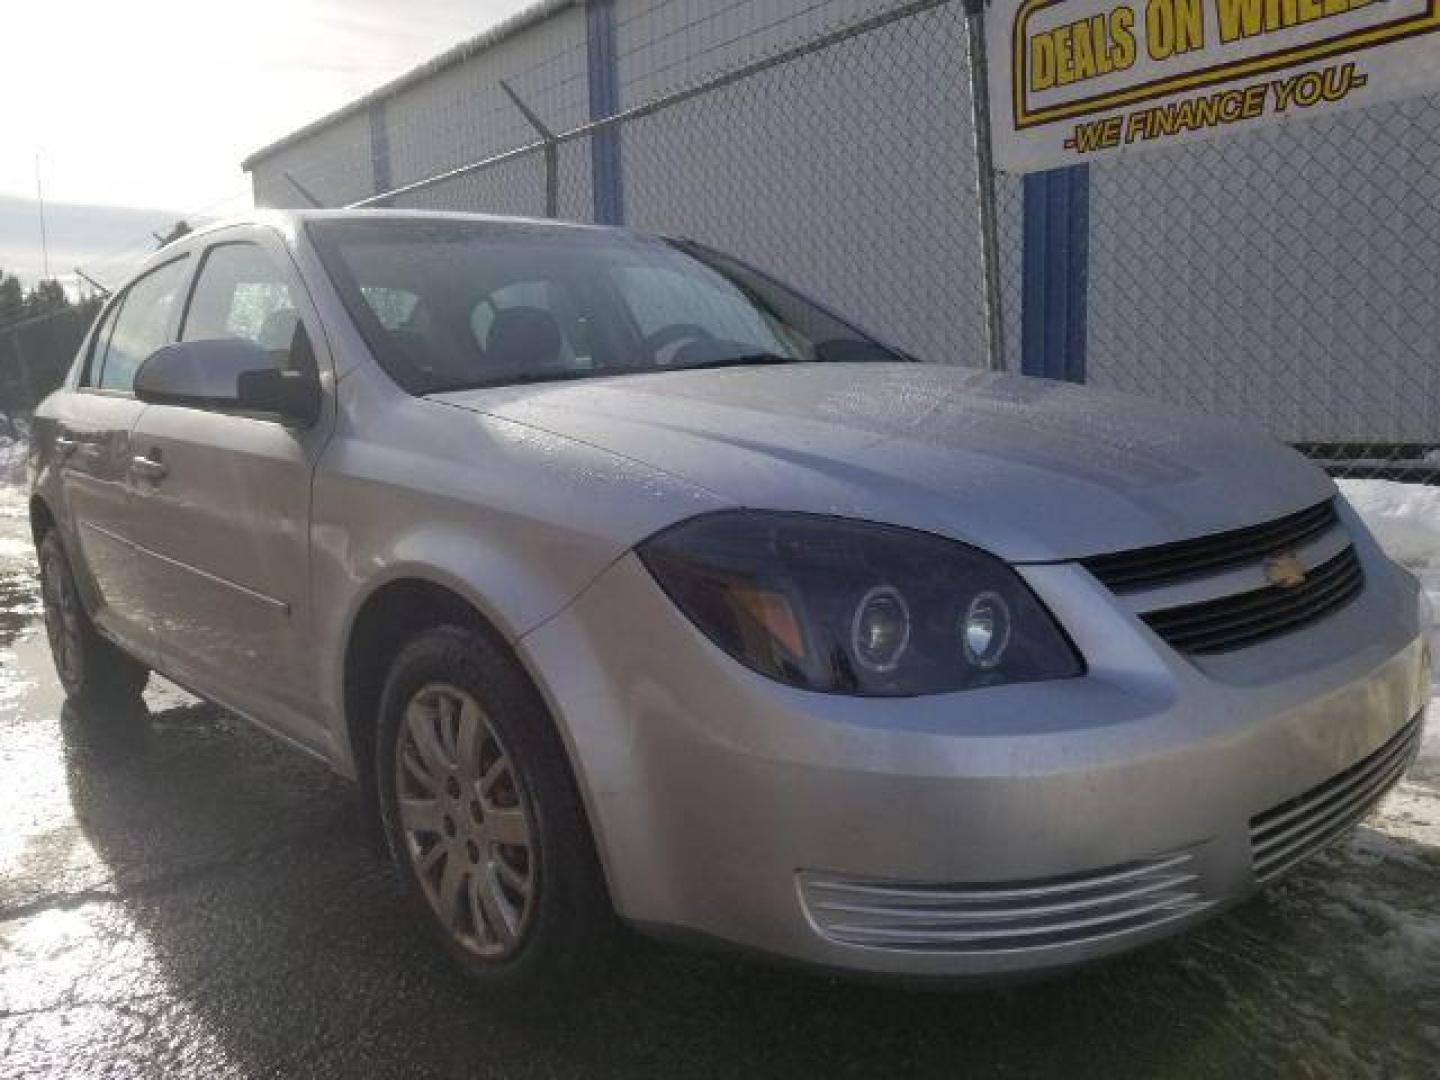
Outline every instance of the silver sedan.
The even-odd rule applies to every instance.
[[[37,411],[31,510],[55,665],[71,695],[137,696],[154,670],[354,776],[382,824],[413,910],[466,973],[496,983],[548,981],[589,964],[618,923],[857,973],[934,978],[991,978],[1082,963],[1175,933],[1246,897],[1349,828],[1398,780],[1417,749],[1428,685],[1425,601],[1413,578],[1389,562],[1325,475],[1294,452],[1235,425],[1074,386],[918,362],[758,270],[700,245],[611,230],[461,215],[321,211],[268,215],[204,230],[164,249],[106,305],[63,386]]]

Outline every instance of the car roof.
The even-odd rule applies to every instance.
[[[281,228],[297,226],[309,221],[362,220],[433,220],[474,221],[550,229],[561,227],[590,231],[624,232],[628,230],[548,218],[453,211],[392,209],[388,208],[356,208],[352,209],[262,209],[210,223],[188,235],[195,235],[241,224],[264,225]]]
[[[201,245],[214,233],[241,226],[268,227],[289,241],[307,221],[358,221],[395,220],[473,221],[512,226],[519,232],[529,228],[551,230],[559,228],[588,232],[638,235],[631,230],[555,219],[452,211],[414,210],[366,208],[362,209],[259,209],[204,224],[151,254],[112,291],[119,293],[138,277],[180,253]]]

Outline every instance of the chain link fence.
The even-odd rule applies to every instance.
[[[1007,369],[1022,370],[1024,219],[1021,179],[996,176],[999,294],[985,292],[965,4],[960,0],[615,0],[614,52],[620,82],[600,121],[587,94],[586,6],[553,0],[532,11],[522,32],[477,38],[404,85],[381,90],[343,117],[308,128],[252,164],[257,203],[276,206],[377,205],[596,220],[605,154],[618,159],[618,203],[627,226],[700,240],[772,270],[926,361],[985,366],[987,305],[999,305]],[[1440,482],[1440,107],[1433,96],[1090,165],[1085,367],[1088,382],[1258,424],[1346,475]]]
[[[671,84],[666,94],[622,108],[614,119],[558,131],[527,128],[519,145],[359,201],[363,205],[547,215],[585,222],[595,221],[594,141],[617,139],[623,159],[623,208],[628,227],[711,243],[795,282],[902,348],[937,363],[986,364],[985,313],[964,4],[945,0],[909,2],[840,4],[849,16],[812,24],[821,31],[808,39],[771,29],[768,54],[747,57],[728,40],[713,48],[740,63],[727,71],[704,74],[691,43],[682,48],[636,14],[621,23],[621,64],[648,62],[650,75],[633,80],[641,89]],[[1006,286],[1018,314],[1020,229],[1018,183],[1004,183],[999,215]],[[333,161],[311,161],[311,171],[328,170]],[[1008,341],[1019,342],[1017,313]]]
[[[616,43],[628,93],[612,121],[584,122],[553,135],[551,159],[517,110],[504,152],[472,155],[464,177],[427,183],[387,204],[545,214],[589,222],[595,215],[591,141],[612,132],[622,147],[624,221],[632,227],[702,240],[772,269],[928,361],[984,365],[986,302],[1000,304],[1005,367],[1021,370],[1023,226],[1021,179],[996,176],[1000,296],[987,299],[981,257],[965,5],[957,0],[769,5],[786,14],[748,35],[723,30],[758,6],[745,0],[698,6],[689,0],[631,0]],[[1431,97],[1095,164],[1089,179],[1086,350],[1087,382],[1258,424],[1322,461],[1337,475],[1440,482],[1440,365],[1435,346],[1440,309],[1440,99]],[[508,76],[573,116],[576,45],[556,46],[551,64],[567,74],[558,89],[535,81],[533,67]]]
[[[1252,131],[1245,135],[1102,162],[1091,167],[1088,381],[1255,423],[1326,462],[1336,475],[1440,482],[1440,97],[1434,95]]]

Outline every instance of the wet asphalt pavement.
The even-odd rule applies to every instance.
[[[22,502],[0,492],[0,1077],[516,1076],[912,1076],[1299,1077],[1440,1075],[1440,776],[1411,780],[1347,843],[1248,905],[1182,939],[1059,981],[1001,992],[921,994],[859,986],[633,940],[597,991],[521,1003],[473,990],[451,975],[404,913],[387,868],[361,831],[352,789],[317,764],[156,679],[142,709],[77,710],[64,704],[49,665]]]

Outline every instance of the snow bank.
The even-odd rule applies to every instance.
[[[28,517],[27,501],[25,495],[25,473],[27,438],[22,424],[19,438],[12,437],[4,417],[0,414],[0,568],[25,564],[31,553],[28,529],[22,525],[18,528],[12,527],[12,522],[24,522]]]
[[[1349,502],[1365,520],[1392,558],[1413,570],[1430,584],[1440,581],[1440,487],[1380,480],[1339,480],[1338,484]]]
[[[4,415],[0,413],[0,497],[4,496],[6,487],[24,485],[26,454],[28,442],[28,433],[24,421],[15,421],[16,434],[12,435],[5,420]]]
[[[1389,555],[1419,576],[1440,618],[1440,487],[1380,480],[1340,480],[1339,485],[1344,495],[1364,520]],[[1437,681],[1433,683],[1430,713],[1420,759],[1411,776],[1440,778],[1440,668],[1436,668]],[[1431,629],[1432,646],[1440,657],[1440,623]]]

